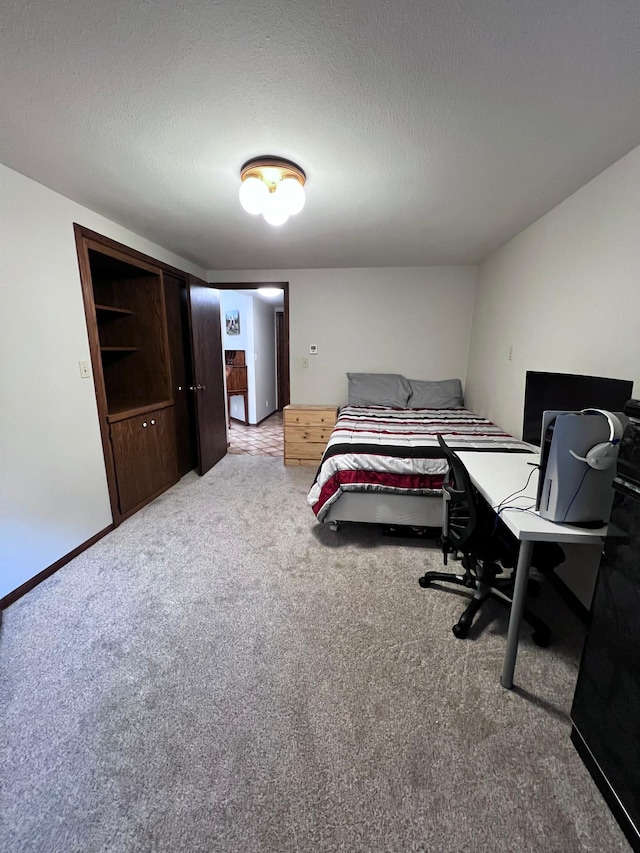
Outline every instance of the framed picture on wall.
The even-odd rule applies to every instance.
[[[240,319],[238,310],[231,310],[226,312],[225,311],[226,327],[226,333],[229,335],[235,335],[240,334]]]

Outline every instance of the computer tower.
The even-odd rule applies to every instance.
[[[612,440],[611,424],[607,416],[593,410],[584,412],[544,411],[541,443],[541,460],[536,508],[542,517],[554,522],[598,526],[606,524],[609,518],[613,499],[612,483],[615,471],[615,458],[618,440]],[[602,469],[594,468],[585,460],[593,449],[601,446],[608,451],[610,457],[608,466]],[[628,419],[623,415],[616,412],[613,416],[624,426]]]

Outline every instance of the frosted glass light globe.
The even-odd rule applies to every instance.
[[[304,188],[296,178],[290,177],[282,180],[278,185],[276,189],[275,194],[281,201],[284,207],[289,211],[289,215],[294,215],[298,213],[303,209],[305,202],[305,195]]]
[[[257,177],[249,177],[241,183],[239,194],[239,199],[242,206],[245,211],[251,214],[258,214],[262,213],[269,196],[269,191],[265,183]]]
[[[289,213],[287,209],[282,203],[282,198],[278,198],[277,191],[269,194],[262,212],[266,222],[274,226],[279,226],[285,223],[289,217]]]

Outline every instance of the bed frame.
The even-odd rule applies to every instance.
[[[384,525],[397,525],[415,527],[429,527],[440,528],[442,524],[443,508],[441,495],[406,495],[375,492],[344,492],[331,507],[323,522],[330,525],[331,530],[338,531],[341,522],[349,522],[372,523]]]

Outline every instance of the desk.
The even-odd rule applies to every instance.
[[[513,597],[511,606],[505,655],[501,680],[502,686],[508,689],[512,688],[518,645],[520,627],[524,605],[534,542],[550,541],[557,543],[591,544],[606,537],[607,527],[587,529],[572,525],[555,523],[542,518],[535,512],[522,512],[517,509],[531,506],[536,500],[539,471],[531,466],[539,464],[539,454],[526,454],[499,452],[459,451],[458,455],[467,469],[471,479],[478,491],[492,508],[496,509],[505,498],[523,487],[531,475],[526,491],[499,512],[501,520],[520,542],[519,554],[515,574]]]

